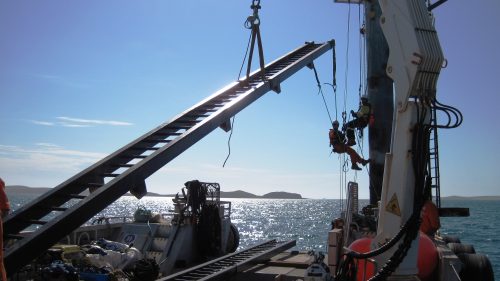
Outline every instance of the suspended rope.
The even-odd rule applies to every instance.
[[[358,94],[358,98],[361,98],[362,86],[362,80],[363,82],[362,73],[362,64],[361,43],[360,43],[358,49],[359,53],[358,58],[359,56],[359,81]],[[361,18],[360,11],[360,7],[358,4],[358,25],[361,26]],[[361,42],[361,33],[360,31],[358,42],[360,42]]]
[[[358,4],[358,19],[359,35],[358,39],[359,45],[358,49],[359,53],[359,79],[358,98],[360,101],[362,96],[366,96],[367,92],[367,89],[364,77],[366,77],[365,66],[366,66],[365,51],[365,43],[364,39],[365,29],[364,13],[361,12],[361,4]],[[363,152],[364,150],[363,131],[362,127],[356,135],[355,133],[356,141],[358,145],[358,150],[362,158],[366,159]],[[365,170],[369,177],[369,172],[367,166]],[[355,182],[357,179],[357,172],[355,175]]]
[[[339,191],[340,191],[340,209],[342,210],[344,206],[343,199],[345,194],[347,194],[347,173],[349,169],[348,159],[345,153],[341,153],[339,156],[339,163],[340,161],[339,169],[340,179],[339,177],[341,187]],[[331,125],[333,122],[332,117],[324,94],[322,88],[318,73],[314,63],[307,65],[313,70],[315,77],[318,89],[318,95],[321,93],[322,99]],[[323,83],[332,87],[334,92],[336,118],[338,113],[337,114],[336,87],[337,89],[336,82],[336,60],[335,51],[333,51],[333,75],[332,84],[328,83]],[[342,187],[345,187],[345,191]]]
[[[261,8],[260,4],[260,0],[252,0],[251,10],[252,8],[253,12],[252,16],[248,16],[244,24],[244,27],[251,30],[246,49],[245,53],[239,72],[237,80],[240,81],[241,73],[247,57],[248,56],[246,79],[248,81],[251,69],[251,65],[253,57],[253,52],[255,44],[255,41],[257,41],[259,57],[259,61],[261,70],[261,75],[263,80],[265,80],[265,71],[264,58],[261,35],[260,34],[260,18],[257,11]],[[231,132],[228,139],[228,154],[223,164],[223,168],[224,167],[231,154],[231,148],[230,143],[234,127],[235,116],[232,116],[231,129],[230,127]]]
[[[364,32],[364,19],[362,24],[361,7],[359,3],[358,8],[358,17],[359,35],[358,39],[359,45],[359,81],[358,98],[360,99],[363,94],[364,84],[365,86],[364,79],[365,75],[364,70],[364,54],[363,56],[364,48],[364,42],[363,38]]]
[[[232,136],[234,128],[234,124],[235,116],[233,116],[232,119],[231,126],[231,130],[228,140],[227,144],[228,146],[228,154],[223,164],[223,167],[225,167],[225,165],[230,156],[231,152],[231,147],[230,143]]]
[[[340,179],[339,177],[340,182],[340,186],[347,186],[346,182],[347,178],[347,172],[349,168],[347,164],[347,158],[344,153],[339,154],[339,163],[340,161],[339,169]],[[321,94],[324,105],[331,125],[333,120],[324,94],[322,88],[318,73],[314,63],[307,65],[313,70],[318,88],[318,94]],[[336,59],[335,50],[333,47],[333,74],[332,83],[323,83],[332,87],[334,93],[336,116],[336,121],[338,117],[336,89],[337,89],[336,80]],[[343,209],[343,204],[344,192],[342,188],[340,188],[340,208]]]
[[[343,125],[346,123],[346,116],[347,100],[348,84],[349,60],[350,39],[350,29],[351,9],[351,5],[348,5],[348,11],[347,26],[347,30],[346,51],[346,64],[345,71],[344,76],[345,74],[344,93],[344,104],[342,113]]]
[[[240,69],[238,76],[237,81],[239,81],[241,76],[241,73],[245,64],[246,59],[248,54],[249,49],[252,36],[252,34],[250,34],[249,37],[245,53]]]
[[[321,85],[317,71],[313,62],[312,64],[311,62],[310,66],[313,70],[317,84],[318,90],[318,95],[321,94],[326,111],[327,112],[330,123],[331,125],[333,121],[327,104]]]
[[[333,67],[332,72],[332,83],[323,83],[332,87],[334,96],[335,112],[335,120],[338,120],[338,115],[337,96],[337,92],[336,73],[336,55],[335,48],[332,48],[332,63]]]
[[[340,176],[339,180],[340,188],[340,202],[341,200],[340,209],[344,211],[344,194],[347,194],[347,173],[349,168],[348,165],[347,157],[344,153],[340,155]],[[348,68],[349,62],[348,64],[349,44],[349,35],[350,29],[349,25],[350,17],[350,6],[349,4],[348,13],[348,22],[347,37],[346,60],[346,66],[344,74],[344,88],[345,86],[344,93],[344,100],[343,109],[341,114],[343,126],[346,122],[346,109],[347,89],[348,81],[347,83],[348,75]],[[338,120],[337,109],[337,103],[335,98],[336,116],[336,120]],[[334,83],[332,87],[334,88],[335,94],[336,99],[336,84]],[[336,69],[333,70],[336,72]]]

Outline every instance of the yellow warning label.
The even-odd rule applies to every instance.
[[[386,210],[387,211],[394,214],[398,216],[401,216],[401,213],[400,208],[396,194],[395,192],[388,203],[385,208]]]

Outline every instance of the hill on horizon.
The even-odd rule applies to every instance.
[[[221,198],[245,198],[252,199],[250,198],[261,199],[305,199],[300,194],[296,193],[292,193],[280,191],[267,193],[263,195],[256,195],[245,191],[239,190],[234,191],[221,191]],[[7,194],[32,194],[36,195],[38,194],[42,194],[50,190],[52,188],[42,187],[31,187],[20,185],[11,185],[6,187]],[[441,199],[448,200],[500,200],[500,195],[484,196],[460,196],[455,195],[451,196],[442,196]],[[165,197],[173,197],[177,194],[161,194],[152,192],[148,192],[146,196]],[[364,198],[360,198],[360,200],[369,200]],[[126,195],[131,195],[127,193]]]
[[[221,198],[258,198],[267,199],[265,198],[274,199],[303,199],[302,195],[295,193],[290,193],[281,191],[279,192],[272,192],[265,194],[261,196],[240,190],[234,191],[221,191],[220,194]],[[11,185],[6,187],[6,192],[9,194],[42,194],[52,189],[51,188],[41,187],[31,187],[19,185]],[[176,194],[161,194],[152,192],[148,192],[146,196],[165,197],[174,197]],[[131,196],[128,192],[125,196]]]

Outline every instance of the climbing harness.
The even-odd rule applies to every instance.
[[[248,79],[250,75],[252,59],[253,57],[253,52],[256,39],[257,41],[259,56],[259,60],[261,72],[262,79],[265,80],[265,73],[264,56],[260,31],[260,18],[257,11],[261,8],[260,4],[260,0],[253,0],[252,2],[251,9],[253,10],[253,14],[247,18],[245,22],[245,26],[247,29],[251,29],[250,49],[247,66],[246,78]]]

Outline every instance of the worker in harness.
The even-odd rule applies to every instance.
[[[367,95],[366,97],[365,95],[361,97],[361,103],[359,108],[357,112],[351,110],[351,114],[354,119],[344,125],[343,129],[346,133],[348,139],[347,143],[350,147],[356,144],[355,135],[355,129],[359,129],[361,130],[367,126],[370,121],[371,109],[371,105],[368,101]]]
[[[339,126],[339,123],[336,119],[332,124],[333,128],[329,132],[330,146],[333,146],[333,152],[339,153],[347,153],[351,160],[351,165],[352,163],[351,169],[356,170],[363,170],[356,164],[361,163],[364,167],[370,161],[364,159],[359,156],[359,154],[346,144],[346,140],[344,134],[338,130]]]

